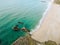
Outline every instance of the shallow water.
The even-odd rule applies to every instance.
[[[13,42],[18,38],[25,35],[25,32],[21,31],[13,31],[12,27],[13,28],[17,23],[18,25],[23,27],[24,26],[30,30],[31,32],[31,29],[34,29],[40,20],[42,18],[43,14],[47,8],[47,6],[49,2],[50,1],[45,0],[41,1],[43,0],[0,0],[0,38],[2,43],[0,44],[3,45],[9,45]],[[24,24],[25,25],[21,25],[16,22],[23,22]]]

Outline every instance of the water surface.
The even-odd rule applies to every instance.
[[[12,29],[17,23],[18,25],[23,27],[24,26],[31,31],[31,29],[34,29],[40,20],[42,18],[43,14],[47,8],[47,6],[49,2],[49,0],[0,0],[0,38],[2,42],[1,45],[11,45],[12,41],[13,42],[20,37],[25,35],[25,32],[21,31],[15,31]],[[24,25],[21,25],[16,22],[20,22],[19,21],[24,23]]]

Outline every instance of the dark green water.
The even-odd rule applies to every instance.
[[[14,31],[12,28],[17,24],[19,23],[16,23],[20,21],[24,23],[25,27],[29,29],[31,32],[31,29],[34,29],[42,17],[44,12],[45,12],[46,8],[47,8],[48,2],[44,2],[41,0],[0,0],[0,38],[1,42],[0,45],[11,45],[12,41],[13,42],[20,37],[25,35],[25,32],[21,31]],[[20,25],[18,26],[24,26],[22,25],[18,24]],[[46,1],[48,0],[44,0]]]

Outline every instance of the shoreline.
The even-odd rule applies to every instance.
[[[51,7],[51,5],[53,2],[53,0],[52,1],[51,0],[47,6],[47,8],[43,14],[42,18],[37,25],[35,29],[31,29],[33,30],[30,32],[31,36],[34,32],[38,31],[38,30],[40,27],[44,20],[47,15],[46,14]],[[13,42],[13,43],[19,40],[19,37],[17,40]]]
[[[44,20],[47,15],[46,14],[51,7],[51,6],[54,1],[55,0],[51,0],[48,5],[47,8],[43,14],[42,18],[36,26],[36,27],[37,28],[33,29],[32,30],[30,33],[32,36],[33,32],[35,32],[40,28],[42,23],[43,23]]]
[[[38,30],[39,31],[37,31],[32,34],[32,38],[38,41],[42,41],[42,42],[50,40],[55,41],[58,45],[60,42],[60,5],[57,4],[53,2],[53,3],[50,9],[47,13],[46,15],[47,15],[44,20],[43,24],[41,26]]]

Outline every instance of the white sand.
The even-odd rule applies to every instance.
[[[53,3],[50,9],[46,14],[46,16],[40,28],[36,31],[32,33],[32,38],[34,38],[34,39],[39,41],[42,42],[49,40],[52,40],[58,42],[56,43],[60,43],[60,5],[59,5]]]

